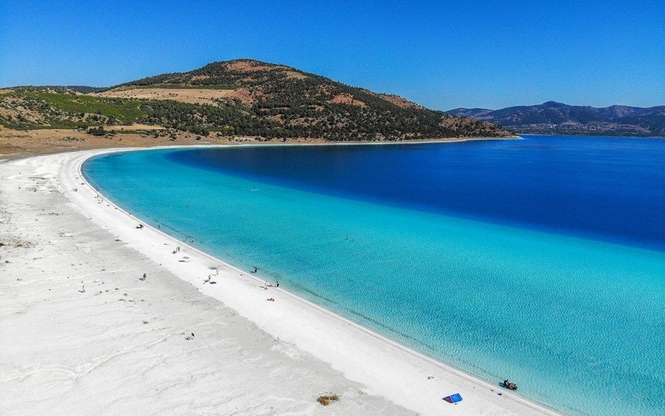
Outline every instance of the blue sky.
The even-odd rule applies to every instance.
[[[351,1],[215,1],[211,0],[171,1],[167,0],[59,1],[1,0],[0,5],[0,87],[23,85],[78,85],[109,86],[160,73],[190,71],[213,61],[248,58],[284,64],[377,92],[394,93],[433,109],[446,110],[458,107],[480,107],[496,109],[516,105],[530,105],[552,100],[574,105],[606,106],[616,104],[646,107],[665,104],[665,0],[600,1],[422,1],[416,0],[388,1],[359,0]]]

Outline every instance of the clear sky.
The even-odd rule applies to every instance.
[[[58,1],[0,0],[0,87],[23,85],[76,85],[109,86],[161,73],[190,71],[210,62],[240,58],[251,58],[290,66],[378,92],[397,94],[430,108],[446,110],[458,107],[500,108],[517,105],[532,105],[552,100],[574,105],[606,106],[616,104],[646,107],[665,104],[665,0],[596,1],[538,0],[475,1],[363,0],[318,1],[206,0],[174,1],[166,0]]]

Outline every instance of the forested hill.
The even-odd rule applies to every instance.
[[[604,108],[596,108],[588,106],[574,106],[553,102],[547,102],[540,105],[511,107],[498,110],[458,108],[447,112],[452,115],[473,117],[477,119],[496,123],[519,133],[550,134],[614,135],[633,136],[665,136],[665,106],[642,108],[616,105]]]
[[[374,93],[368,90],[349,86],[318,75],[307,73],[287,66],[271,64],[253,60],[235,60],[213,63],[191,72],[158,75],[118,86],[113,90],[134,89],[138,87],[177,88],[182,86],[227,91],[225,95],[214,100],[217,106],[204,109],[198,114],[202,127],[214,129],[222,127],[237,134],[250,135],[256,134],[265,137],[321,137],[333,141],[356,140],[399,140],[445,138],[450,137],[507,136],[513,134],[492,124],[465,118],[451,117],[442,112],[429,110],[397,96]],[[175,125],[186,124],[188,120],[179,120],[170,115],[167,108],[149,108],[149,118],[151,122]],[[230,107],[241,110],[238,120],[229,120],[222,112]]]
[[[63,91],[53,88],[46,90],[18,88],[0,95],[0,124],[12,128],[73,127],[89,128],[99,126],[137,123],[162,126],[168,129],[193,132],[205,136],[256,136],[264,140],[296,138],[321,138],[332,141],[392,141],[462,137],[504,137],[514,135],[507,130],[491,123],[470,118],[458,117],[427,109],[397,96],[374,93],[365,89],[353,87],[319,76],[288,67],[251,60],[234,60],[213,63],[191,72],[158,75],[119,85],[100,92]]]

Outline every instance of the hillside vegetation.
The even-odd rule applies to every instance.
[[[60,88],[14,88],[0,93],[0,124],[11,129],[76,128],[102,133],[105,126],[130,125],[136,123],[165,127],[170,130],[191,132],[203,136],[214,134],[218,136],[255,136],[264,140],[298,138],[320,138],[331,141],[392,141],[462,137],[504,137],[513,135],[509,131],[494,124],[470,118],[451,116],[439,111],[429,110],[394,95],[377,94],[364,89],[348,86],[320,76],[299,71],[293,68],[250,60],[237,60],[210,64],[190,72],[159,75],[119,85],[104,91]]]

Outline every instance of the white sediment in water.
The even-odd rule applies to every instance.
[[[224,414],[247,415],[274,414],[403,415],[407,414],[510,415],[555,414],[550,410],[414,352],[275,287],[264,288],[264,282],[192,248],[148,226],[137,228],[137,220],[100,197],[80,176],[80,165],[89,157],[109,150],[50,155],[0,163],[0,354],[0,414],[15,415],[55,414],[80,415],[105,414]],[[319,395],[338,395],[340,400],[325,408],[315,400]],[[457,405],[447,404],[442,397],[459,392],[465,400]]]

